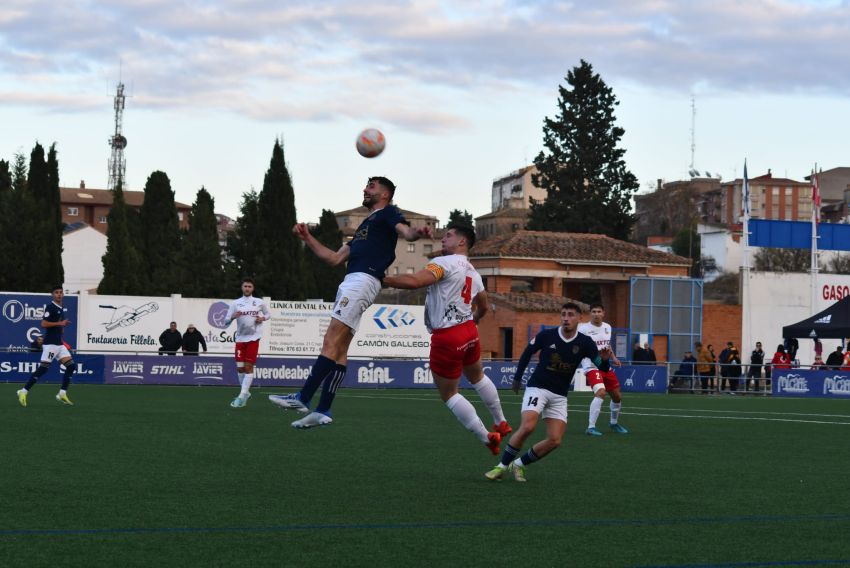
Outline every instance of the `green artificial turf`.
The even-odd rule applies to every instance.
[[[272,406],[258,389],[246,408],[234,410],[228,404],[236,390],[213,387],[76,386],[69,392],[76,406],[65,407],[54,401],[55,385],[36,385],[27,408],[19,407],[14,392],[21,385],[1,384],[0,427],[3,443],[0,477],[0,566],[668,566],[831,566],[850,563],[850,496],[846,489],[850,466],[850,401],[733,396],[625,395],[622,422],[632,433],[620,436],[607,431],[608,403],[600,420],[603,438],[585,437],[588,394],[570,394],[570,424],[561,449],[527,469],[528,482],[487,482],[482,475],[497,462],[453,417],[432,391],[342,390],[337,399],[333,426],[298,432],[288,425],[299,416]],[[520,396],[501,393],[510,423],[518,425]],[[474,392],[465,391],[487,424],[492,422]]]

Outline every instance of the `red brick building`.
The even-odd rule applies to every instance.
[[[530,324],[556,325],[559,320],[558,311],[566,298],[580,299],[587,286],[598,287],[598,295],[606,308],[606,318],[613,327],[629,327],[630,278],[637,276],[687,278],[691,261],[686,258],[596,234],[560,233],[522,230],[512,234],[478,243],[470,252],[470,260],[483,277],[495,311],[494,317],[481,320],[482,350],[494,358],[517,357],[527,343],[527,331]]]

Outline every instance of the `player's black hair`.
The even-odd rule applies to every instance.
[[[60,284],[56,284],[58,285],[54,285],[51,289],[51,293],[57,290],[59,290],[63,289],[63,286]]]
[[[472,248],[476,241],[475,230],[469,224],[455,222],[450,224],[446,228],[446,230],[452,230],[464,237],[467,241],[468,248]]]
[[[577,303],[573,302],[568,302],[564,304],[563,303],[561,310],[568,310],[572,309],[580,314],[582,312],[581,308]]]
[[[385,177],[381,176],[373,176],[368,179],[368,182],[375,182],[382,186],[390,191],[391,199],[394,197],[394,193],[396,189],[395,185],[392,181]]]
[[[603,310],[603,312],[605,308],[604,307],[601,303],[597,302],[595,303],[590,304],[589,310],[593,310],[594,308],[598,308]]]
[[[254,278],[249,277],[243,277],[241,281],[242,284],[247,283],[251,283],[253,286],[255,283],[253,279]]]

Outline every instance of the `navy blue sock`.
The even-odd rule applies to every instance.
[[[307,379],[299,394],[301,402],[309,406],[310,401],[315,393],[326,377],[334,371],[336,366],[336,362],[320,354],[313,367],[310,375]]]
[[[29,391],[33,387],[40,377],[47,373],[49,366],[40,365],[36,370],[31,376],[24,387],[25,390]]]
[[[521,458],[521,463],[524,465],[528,465],[539,460],[540,459],[533,450],[531,447]]]
[[[331,406],[335,397],[335,393],[343,381],[346,373],[346,365],[337,364],[333,374],[328,377],[324,382],[321,397],[316,409],[317,412],[328,414]]]
[[[66,364],[66,368],[63,377],[62,385],[60,390],[67,390],[73,374],[76,370],[77,366],[72,360],[69,364]]]
[[[505,446],[500,462],[504,466],[508,466],[511,462],[515,460],[518,455],[520,451],[520,448],[515,448],[509,444]]]

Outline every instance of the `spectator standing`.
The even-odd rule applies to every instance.
[[[815,337],[814,339],[813,337],[814,345],[814,350],[816,358],[822,358],[823,349],[823,345],[819,338]]]
[[[657,363],[657,359],[656,355],[654,351],[648,343],[644,343],[644,349],[646,353],[646,364],[654,365]]]
[[[203,336],[196,328],[193,324],[189,324],[182,337],[182,348],[184,356],[198,356],[199,354],[200,347],[203,347],[203,351],[207,353],[207,347],[206,342]]]
[[[169,328],[162,332],[159,338],[159,342],[161,346],[159,350],[160,355],[175,355],[182,347],[182,334],[177,330],[177,326],[176,322],[170,322]]]
[[[707,394],[709,387],[709,381],[714,372],[714,360],[709,350],[703,346],[701,342],[695,342],[694,346],[697,353],[697,371],[700,377],[701,387],[702,391]]]
[[[712,344],[708,344],[707,348],[710,354],[712,362],[710,385],[713,390],[716,386],[718,377],[717,366],[718,359]]]
[[[811,368],[813,370],[828,370],[828,368],[825,364],[820,355],[816,355]]]
[[[796,338],[790,337],[792,338],[785,338],[784,344],[785,350],[791,362],[792,363],[796,361],[796,357],[799,346],[799,342]]]
[[[632,357],[632,364],[639,365],[643,364],[647,364],[648,359],[648,355],[644,349],[641,346],[639,340],[634,342]]]
[[[841,345],[838,345],[835,351],[831,352],[827,358],[826,365],[829,369],[834,370],[839,370],[842,365],[844,358],[843,349]]]
[[[729,353],[727,363],[727,375],[729,383],[730,392],[735,393],[739,385],[740,379],[742,372],[741,357],[737,348],[730,341]]]
[[[783,344],[779,344],[777,347],[777,350],[773,357],[770,365],[772,369],[791,369],[791,360],[789,354],[787,353]]]
[[[732,342],[727,342],[726,347],[721,352],[718,360],[719,364],[720,384],[720,392],[726,389],[728,380],[730,376],[729,360],[731,355]]]
[[[759,390],[759,380],[761,379],[762,371],[762,366],[764,362],[764,353],[761,342],[756,342],[755,348],[751,354],[751,360],[747,375],[748,379],[753,379],[753,389],[755,393]],[[744,389],[747,390],[749,386],[749,380],[748,380]]]

